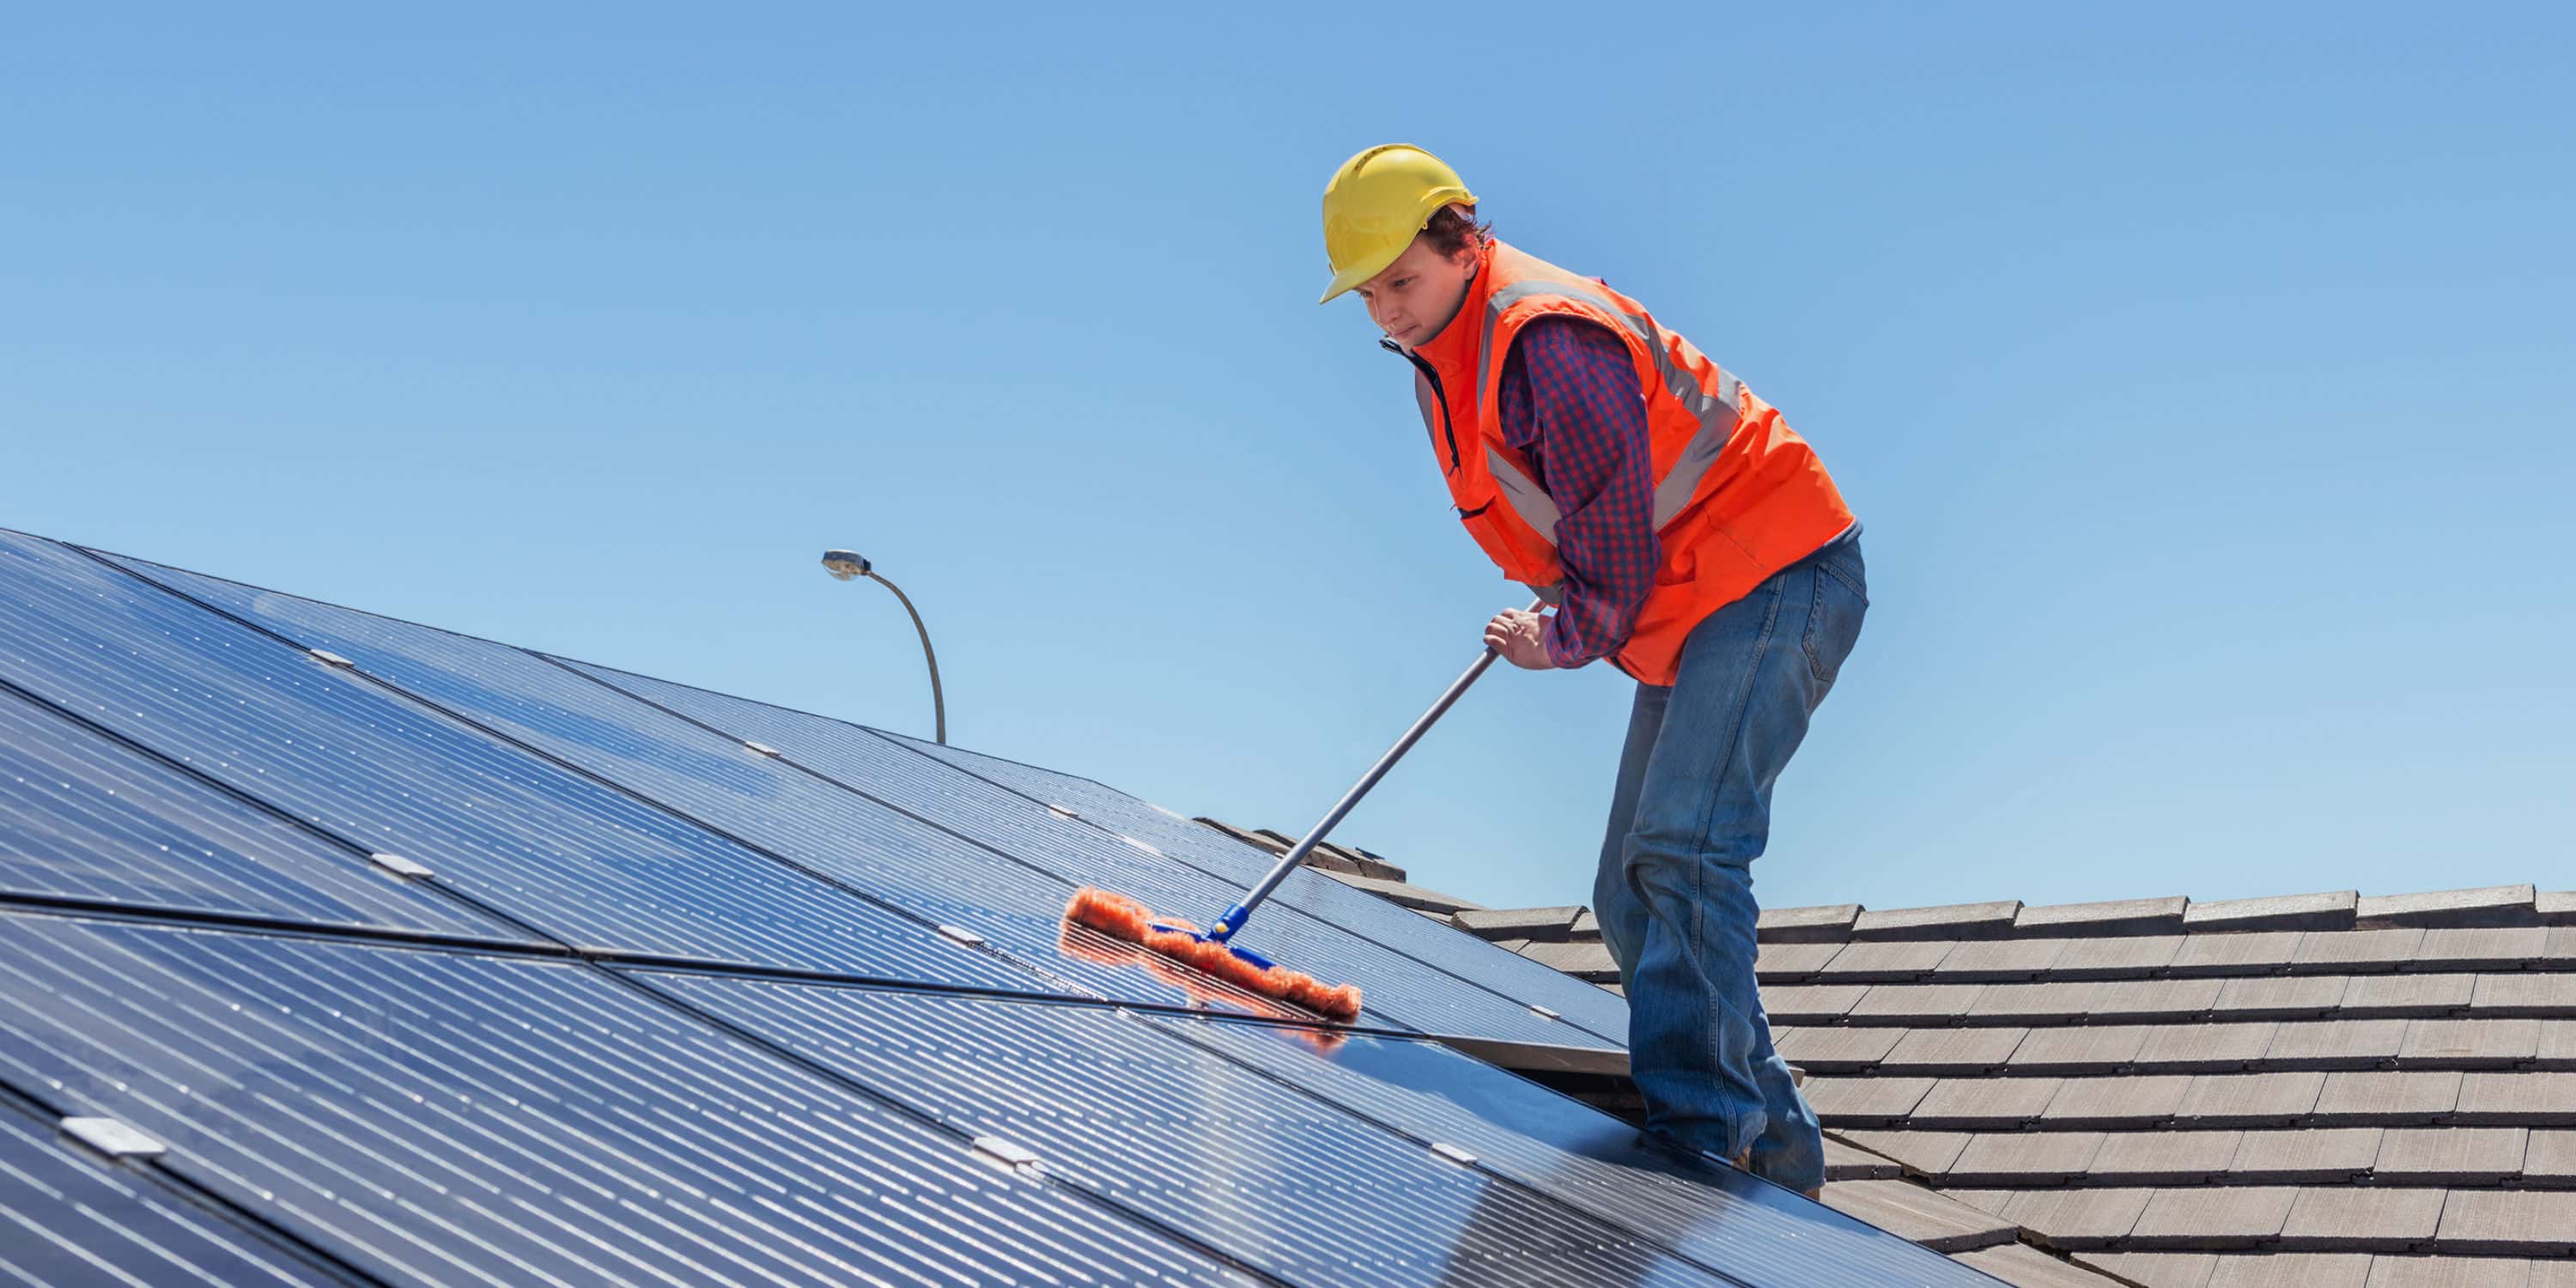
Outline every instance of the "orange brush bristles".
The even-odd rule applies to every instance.
[[[1143,947],[1252,992],[1283,1000],[1345,1024],[1356,1021],[1361,1011],[1361,991],[1354,985],[1324,985],[1307,974],[1274,966],[1266,969],[1244,960],[1222,944],[1206,942],[1186,934],[1154,930],[1152,912],[1130,898],[1087,886],[1077,891],[1066,909],[1066,919]]]

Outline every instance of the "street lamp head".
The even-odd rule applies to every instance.
[[[867,575],[872,571],[872,566],[867,559],[852,551],[841,549],[834,549],[825,551],[821,561],[829,573],[836,579],[845,581]]]

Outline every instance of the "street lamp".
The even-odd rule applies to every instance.
[[[862,577],[878,582],[893,592],[911,617],[922,642],[933,692],[937,743],[945,746],[944,702],[936,660],[926,629],[918,612],[901,589],[874,571],[870,561],[852,551],[833,548],[823,553],[822,563],[831,576],[842,582]]]

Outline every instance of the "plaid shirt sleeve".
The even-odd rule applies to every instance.
[[[1549,623],[1544,644],[1558,667],[1577,667],[1614,652],[1626,642],[1662,560],[1662,547],[1652,524],[1652,463],[1646,409],[1630,353],[1619,337],[1596,323],[1576,317],[1552,316],[1535,319],[1518,331],[1501,375],[1498,406],[1505,441],[1530,459],[1538,482],[1562,511],[1555,535],[1566,581],[1563,599]]]

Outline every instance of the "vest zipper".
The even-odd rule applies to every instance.
[[[1433,390],[1435,401],[1440,411],[1444,436],[1452,459],[1450,474],[1458,472],[1462,464],[1453,424],[1441,380],[1436,371],[1429,363],[1390,340],[1380,340],[1382,347],[1407,359],[1426,379]]]

